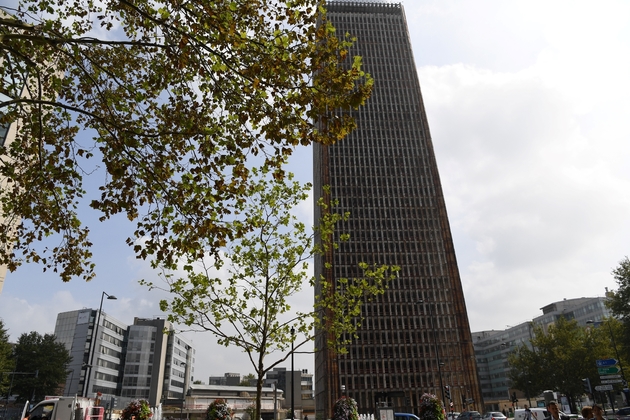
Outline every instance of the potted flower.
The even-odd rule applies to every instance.
[[[131,401],[123,410],[121,416],[121,420],[147,420],[151,418],[152,414],[148,401],[136,399]]]
[[[343,396],[336,401],[333,408],[333,420],[358,420],[358,411],[357,404],[355,400],[349,397]]]
[[[209,406],[206,412],[206,420],[230,420],[233,414],[232,410],[224,399],[215,399]]]
[[[419,411],[419,416],[420,420],[444,420],[444,412],[441,401],[434,395],[426,393],[421,396]]]

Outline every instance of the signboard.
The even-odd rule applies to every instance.
[[[618,360],[613,358],[609,358],[611,359],[602,359],[596,360],[596,365],[598,368],[603,367],[613,366],[618,364]]]
[[[608,380],[602,380],[601,383],[604,384],[608,384],[621,383],[624,381],[621,379],[612,379]]]
[[[606,391],[613,390],[613,386],[611,385],[599,385],[595,387],[596,392],[597,391]]]
[[[91,313],[91,310],[84,312],[79,312],[78,314],[77,321],[77,325],[85,324],[89,322],[90,317]]]
[[[378,415],[380,420],[394,420],[394,412],[393,408],[379,408],[378,411]]]
[[[622,379],[622,376],[620,375],[600,375],[600,379],[602,380],[613,379]]]
[[[620,367],[618,366],[610,366],[608,367],[604,367],[598,368],[598,372],[600,375],[613,374],[620,372]]]

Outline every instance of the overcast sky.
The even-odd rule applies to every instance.
[[[536,317],[544,305],[565,298],[600,296],[616,286],[610,272],[629,251],[630,235],[630,3],[623,1],[437,1],[407,0],[404,5],[445,196],[472,330],[501,329]],[[105,312],[130,325],[134,316],[162,316],[157,305],[160,296],[137,284],[139,279],[156,277],[144,262],[136,261],[124,241],[128,233],[121,217],[92,230],[98,277],[89,284],[76,280],[66,284],[37,266],[28,266],[8,275],[0,300],[0,314],[13,340],[26,331],[53,332],[56,314],[84,307],[98,308],[102,290],[120,299],[103,303]],[[195,334],[191,337],[197,350],[194,378],[206,381],[208,376],[232,372],[253,372],[244,356],[235,351],[215,347],[209,334]],[[295,167],[303,179],[311,179],[310,149],[300,150]],[[300,355],[295,369],[313,369],[312,359]],[[310,202],[300,209],[305,218],[312,218]],[[310,305],[313,297],[309,290],[298,304]]]

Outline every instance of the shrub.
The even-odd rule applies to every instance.
[[[206,420],[230,420],[233,414],[232,409],[228,405],[226,401],[222,399],[215,399],[209,406],[206,412]]]
[[[358,411],[357,404],[355,400],[349,397],[343,396],[336,401],[333,408],[333,420],[358,420]]]
[[[420,420],[444,420],[444,412],[441,401],[433,394],[424,393],[421,398],[419,410],[419,416]]]
[[[136,399],[131,401],[123,410],[121,416],[121,420],[148,420],[152,415],[148,401]]]

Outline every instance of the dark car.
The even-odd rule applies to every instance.
[[[464,411],[458,416],[456,420],[481,420],[481,414],[477,411]]]
[[[615,414],[616,418],[616,420],[630,420],[630,407],[625,407],[617,410]]]

